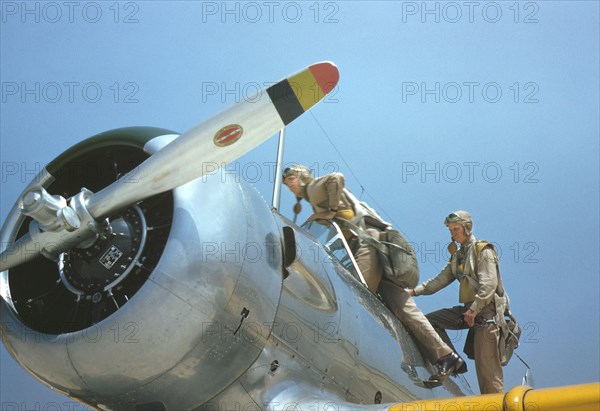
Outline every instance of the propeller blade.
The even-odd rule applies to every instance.
[[[225,164],[238,158],[269,138],[321,100],[337,83],[339,76],[336,66],[330,63],[318,63],[244,100],[186,132],[115,183],[94,194],[88,201],[88,210],[93,217],[98,218],[148,197],[172,189],[208,173]]]
[[[98,219],[124,207],[152,196],[172,189],[204,175],[238,158],[275,134],[320,101],[335,88],[339,79],[339,71],[332,62],[320,62],[286,78],[227,109],[189,130],[146,160],[133,170],[109,186],[87,197],[87,210],[93,219]],[[36,257],[37,253],[25,252],[34,248],[44,250],[51,243],[54,251],[69,249],[86,228],[85,226],[68,234],[64,230],[59,233],[45,232],[36,238],[22,238],[0,254],[0,272]]]
[[[331,63],[324,62],[316,64],[263,90],[189,130],[145,161],[141,165],[119,180],[89,198],[88,209],[91,215],[96,218],[104,216],[111,212],[156,194],[172,189],[215,170],[219,167],[238,158],[269,138],[321,100],[334,88],[339,78],[337,67]]]

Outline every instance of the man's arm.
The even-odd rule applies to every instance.
[[[324,177],[324,183],[327,191],[328,197],[328,201],[329,209],[336,211],[340,205],[341,195],[345,185],[345,180],[343,174],[335,172]]]
[[[478,258],[477,265],[477,275],[479,287],[473,303],[470,308],[474,313],[478,313],[493,300],[498,285],[497,262],[497,258],[496,254],[492,248],[487,247],[483,249]]]
[[[452,273],[450,261],[443,270],[435,277],[424,282],[416,287],[415,289],[411,290],[410,294],[413,296],[424,295],[431,295],[450,284],[450,283],[456,279]]]
[[[308,184],[306,189],[306,193],[309,201],[315,210],[316,213],[320,213],[338,209],[341,199],[342,193],[344,186],[344,176],[339,173],[333,173],[315,179]]]

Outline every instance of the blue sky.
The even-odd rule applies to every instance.
[[[141,1],[121,2],[1,2],[0,52],[2,98],[0,106],[1,218],[5,216],[27,182],[48,162],[78,141],[108,129],[137,125],[159,126],[182,132],[256,90],[317,61],[332,60],[340,69],[340,84],[333,94],[287,129],[285,163],[306,163],[319,174],[338,170],[346,175],[347,185],[402,230],[415,245],[420,260],[422,280],[432,277],[444,266],[449,235],[442,223],[448,212],[465,208],[473,213],[475,236],[494,242],[501,253],[501,271],[515,313],[525,329],[518,353],[531,365],[537,387],[600,381],[599,256],[599,3],[595,1],[423,2],[402,1],[244,2]],[[57,403],[63,409],[72,404],[20,370],[2,347],[0,393],[3,409],[18,403],[22,410]],[[269,202],[276,142],[274,138],[228,167],[252,182]],[[424,313],[457,304],[458,288],[453,285],[433,296],[416,299]],[[506,386],[519,385],[525,368],[515,358],[505,369]],[[290,217],[294,198],[283,192],[282,212]],[[474,374],[469,376],[470,385],[477,386]],[[459,348],[465,335],[456,334]]]

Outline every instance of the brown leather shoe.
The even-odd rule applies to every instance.
[[[441,382],[445,380],[452,374],[459,370],[465,364],[463,360],[457,353],[453,352],[439,359],[436,363],[437,370],[437,374],[430,377],[429,381],[436,381]]]

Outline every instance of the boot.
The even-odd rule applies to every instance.
[[[439,359],[436,363],[437,370],[437,374],[430,377],[429,381],[434,381],[441,382],[445,380],[452,374],[460,369],[465,364],[458,354],[453,352]]]

